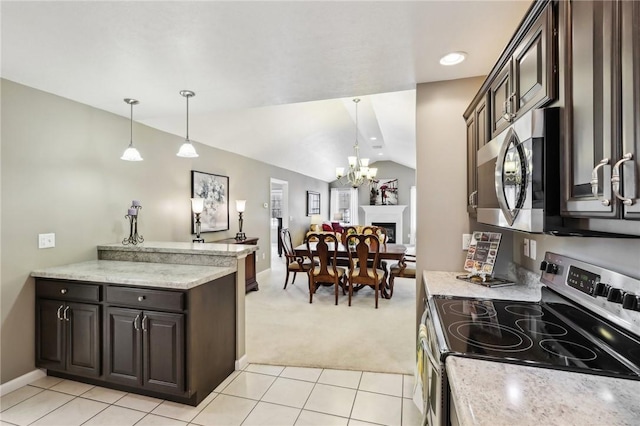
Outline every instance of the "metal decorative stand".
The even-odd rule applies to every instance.
[[[128,211],[128,214],[124,217],[129,220],[130,226],[130,233],[128,238],[123,239],[122,244],[125,245],[136,245],[139,243],[145,242],[143,236],[138,234],[137,223],[140,211],[142,207],[139,203],[134,201]]]
[[[204,243],[205,241],[201,236],[201,224],[200,217],[201,213],[195,213],[196,221],[195,220],[196,232],[196,238],[191,241],[193,242]]]
[[[239,212],[239,231],[236,235],[235,239],[239,241],[243,241],[246,240],[246,236],[244,232],[242,231],[243,227],[243,212]]]

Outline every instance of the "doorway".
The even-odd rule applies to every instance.
[[[282,249],[279,244],[279,230],[288,227],[288,181],[271,178],[270,183],[270,235],[271,257],[271,267],[273,270],[274,262],[282,263]]]

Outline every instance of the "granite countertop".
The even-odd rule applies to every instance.
[[[640,405],[637,400],[640,393],[640,381],[607,377],[548,369],[450,356],[446,359],[446,370],[460,425],[516,425],[520,426],[561,424],[582,425],[637,425],[640,418]]]
[[[258,250],[258,246],[254,245],[211,243],[166,242],[146,242],[136,245],[125,246],[120,243],[106,244],[97,246],[98,251],[103,250],[105,251],[134,252],[167,253],[196,254],[236,257],[249,254]]]
[[[31,272],[32,277],[96,282],[114,284],[125,284],[138,286],[164,288],[186,290],[230,274],[237,270],[232,267],[224,267],[138,262],[102,260],[95,260],[59,266],[38,269]]]
[[[495,299],[530,301],[539,301],[541,298],[541,289],[542,285],[538,280],[540,279],[535,274],[525,271],[514,271],[513,276],[517,275],[516,284],[508,286],[490,288],[480,285],[456,279],[456,275],[462,275],[466,273],[464,272],[423,271],[423,286],[424,284],[427,296],[440,295]]]

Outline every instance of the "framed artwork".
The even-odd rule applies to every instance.
[[[307,216],[315,215],[320,214],[320,193],[311,191],[307,191]]]
[[[208,232],[224,231],[229,229],[229,210],[228,199],[229,177],[196,171],[191,171],[191,198],[204,198],[204,209],[200,217],[201,225],[201,233]],[[192,234],[196,234],[194,215],[191,213]]]
[[[379,179],[374,180],[371,186],[370,201],[370,205],[398,205],[398,178],[388,179],[379,178]]]

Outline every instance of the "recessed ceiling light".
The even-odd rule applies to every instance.
[[[441,65],[449,66],[458,64],[464,61],[466,57],[466,52],[462,52],[461,51],[457,52],[453,52],[446,55],[442,57],[439,61]]]
[[[383,156],[384,154],[381,152],[378,153],[379,156]]]
[[[373,141],[377,140],[377,137],[371,137],[370,140],[374,140]]]

